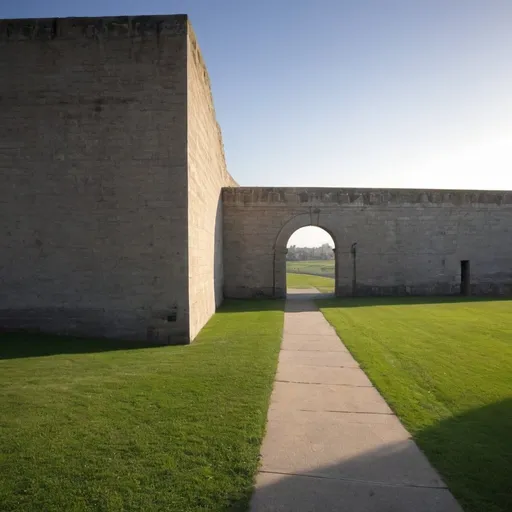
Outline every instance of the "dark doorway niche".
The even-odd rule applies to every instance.
[[[470,294],[470,260],[461,260],[461,274],[460,291],[461,295],[465,295],[466,296]]]

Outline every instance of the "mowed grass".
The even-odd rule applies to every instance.
[[[292,273],[302,273],[316,275],[333,278],[334,280],[335,272],[335,259],[330,260],[317,260],[295,261],[287,261],[287,272]]]
[[[466,512],[511,512],[512,505],[512,300],[457,300],[448,298],[437,302],[430,299],[374,299],[320,301],[321,310],[374,383],[403,422],[433,464],[438,470]]]
[[[256,469],[280,343],[283,322],[282,301],[239,302],[225,304],[190,346],[141,348],[127,343],[2,333],[0,342],[0,511],[221,511],[246,509]]]
[[[286,280],[287,278],[287,288],[300,289],[316,288],[323,293],[330,293],[334,292],[334,279],[326,277],[314,275],[304,274],[287,273]]]

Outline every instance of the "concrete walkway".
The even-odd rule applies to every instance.
[[[283,339],[276,378],[268,415],[267,431],[262,448],[262,462],[251,504],[251,511],[328,512],[462,512],[441,479],[337,336],[335,332],[315,306],[310,289],[307,298],[290,296],[286,304]]]

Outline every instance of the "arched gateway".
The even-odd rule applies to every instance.
[[[309,226],[316,226],[325,230],[330,235],[334,242],[335,262],[335,284],[338,280],[337,277],[336,250],[337,244],[333,226],[328,226],[327,218],[323,223],[320,219],[320,210],[316,211],[311,211],[307,213],[297,215],[288,221],[280,230],[273,247],[274,252],[273,273],[273,296],[282,298],[286,296],[286,265],[287,243],[291,236],[299,229]]]

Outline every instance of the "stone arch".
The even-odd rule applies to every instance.
[[[273,297],[282,298],[286,297],[286,265],[287,243],[292,234],[299,229],[308,226],[316,226],[326,231],[331,237],[334,243],[335,263],[335,294],[338,295],[337,291],[338,275],[338,266],[337,249],[339,246],[334,226],[328,217],[321,215],[321,211],[317,209],[306,213],[296,215],[283,225],[278,234],[274,243],[273,250]]]

